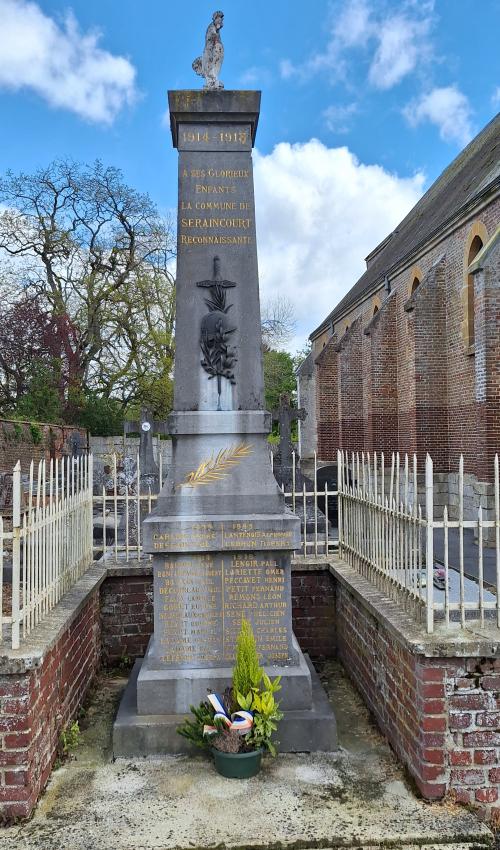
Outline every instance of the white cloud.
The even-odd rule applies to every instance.
[[[338,43],[346,47],[362,46],[366,44],[369,38],[373,33],[373,23],[371,10],[365,0],[352,0],[344,5],[339,14],[335,19],[333,27],[333,34]]]
[[[493,106],[497,106],[500,105],[500,86],[497,86],[493,94],[491,99]]]
[[[445,141],[452,141],[464,146],[470,141],[474,133],[471,121],[471,108],[468,99],[456,86],[451,86],[434,88],[434,89],[408,104],[402,112],[411,126],[415,126],[427,121],[438,127],[440,136]]]
[[[62,26],[44,13],[36,3],[25,0],[0,0],[0,86],[15,91],[27,87],[45,99],[51,106],[68,109],[91,121],[110,125],[122,107],[133,102],[136,96],[135,81],[135,69],[128,59],[114,55],[99,47],[99,33],[81,33],[72,12],[68,12]]]
[[[369,63],[368,80],[375,88],[386,89],[391,88],[431,57],[432,51],[429,35],[433,22],[433,1],[416,3],[411,0],[401,3],[398,12],[382,12],[366,0],[346,0],[340,5],[335,5],[326,49],[316,53],[300,64],[293,64],[289,59],[281,60],[280,71],[282,78],[289,79],[294,76],[300,79],[306,79],[320,72],[328,72],[333,79],[347,76],[346,68],[349,51],[361,51]]]
[[[421,173],[406,179],[389,173],[379,166],[360,163],[347,147],[329,148],[315,139],[303,144],[280,143],[268,156],[255,153],[255,177],[260,278],[263,301],[277,294],[288,296],[294,304],[298,323],[296,345],[300,344],[327,315],[344,294],[348,291],[365,269],[364,257],[382,240],[407,213],[422,194],[424,178]]]
[[[357,104],[354,102],[344,105],[337,104],[331,105],[324,110],[322,114],[325,119],[326,126],[332,133],[343,134],[349,132],[350,119],[358,110]]]
[[[376,88],[389,89],[398,83],[408,74],[414,70],[418,62],[423,60],[428,54],[428,46],[426,40],[432,20],[428,17],[419,20],[405,15],[395,15],[382,22],[378,35],[378,45],[369,70],[369,80]]]

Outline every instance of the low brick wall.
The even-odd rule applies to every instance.
[[[314,662],[334,657],[336,649],[336,603],[335,582],[333,577],[329,571],[324,569],[306,569],[299,567],[292,572],[292,607],[293,629],[302,650],[308,654]]]
[[[55,760],[61,731],[74,719],[98,667],[100,656],[100,633],[99,592],[95,585],[92,591],[83,593],[83,599],[73,607],[72,617],[48,644],[43,653],[18,653],[1,666],[3,671],[8,665],[10,672],[0,672],[0,821],[29,816],[46,784]]]
[[[133,568],[126,575],[122,569],[113,574],[112,567],[107,578],[101,586],[102,661],[108,667],[127,659],[134,660],[144,655],[153,630],[153,582],[151,566],[147,565],[141,568]]]
[[[337,560],[311,565],[296,563],[292,576],[293,624],[302,647],[315,661],[338,655],[381,729],[427,800],[448,796],[476,807],[484,817],[500,823],[500,646],[497,629],[477,635],[463,633],[458,640],[428,637],[418,625],[397,606],[344,563]],[[22,651],[10,652],[0,658],[0,815],[6,818],[29,815],[45,785],[55,760],[60,732],[75,716],[101,660],[110,666],[126,658],[132,660],[143,655],[153,628],[152,565],[145,563],[119,567],[96,564],[36,631],[36,644],[27,642]]]
[[[430,800],[446,796],[474,806],[485,818],[500,825],[500,644],[486,639],[473,641],[467,635],[455,642],[426,636],[391,602],[348,568],[337,565],[332,569],[337,579],[337,652],[349,675],[374,715],[378,725],[413,778],[422,795]]]
[[[120,568],[108,567],[108,575],[101,588],[102,661],[107,667],[126,660],[133,660],[144,655],[153,630],[153,583],[151,566],[145,563],[142,567]],[[301,647],[315,661],[330,658],[335,655],[335,581],[327,569],[299,567],[292,573],[292,594],[293,628]]]

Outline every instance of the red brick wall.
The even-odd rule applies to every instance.
[[[348,451],[357,451],[364,443],[363,379],[362,320],[358,317],[346,332],[339,344],[339,389],[339,409],[340,431],[339,436],[342,448]]]
[[[396,302],[394,296],[387,299],[369,323],[364,333],[365,358],[363,395],[365,400],[365,446],[368,451],[384,452],[388,458],[393,452],[398,450],[397,370],[397,361],[394,355],[394,340],[396,336]]]
[[[478,425],[477,472],[481,479],[491,481],[495,452],[500,451],[500,247],[484,260],[484,270],[474,275],[475,285],[475,371]]]
[[[29,816],[50,775],[56,756],[60,733],[74,718],[98,667],[100,654],[99,594],[97,588],[88,598],[71,625],[66,629],[44,658],[40,666],[19,675],[0,674],[0,819]]]
[[[32,460],[36,463],[43,459],[49,461],[51,457],[61,458],[63,454],[71,454],[70,439],[73,432],[77,431],[80,435],[83,447],[87,445],[87,430],[66,426],[32,423],[41,437],[40,442],[34,441],[29,422],[15,422],[8,420],[0,420],[0,472],[11,472],[17,461],[21,460],[21,469],[23,473],[27,473]]]
[[[446,795],[477,807],[485,817],[500,824],[500,808],[498,804],[500,779],[500,659],[452,658],[428,658],[413,653],[372,615],[362,603],[341,584],[336,587],[337,603],[337,646],[340,659],[398,756],[408,769],[422,795],[428,799],[437,799]]]
[[[499,292],[500,258],[490,257],[488,268],[475,277],[476,354],[469,352],[464,340],[464,255],[473,223],[480,222],[491,238],[500,222],[500,201],[498,197],[417,258],[423,280],[416,291],[412,311],[405,311],[414,270],[407,267],[391,279],[393,317],[390,321],[384,307],[388,296],[382,284],[375,296],[382,302],[376,324],[372,323],[374,292],[337,322],[339,328],[359,322],[362,335],[361,350],[354,354],[352,342],[332,336],[316,361],[318,452],[320,459],[334,461],[338,448],[371,451],[418,452],[420,468],[426,451],[433,451],[436,472],[457,471],[460,453],[464,454],[464,470],[484,481],[492,481],[492,457],[500,448],[500,299]],[[343,412],[349,408],[354,386],[361,388],[354,408],[364,396],[364,433],[359,426],[357,414],[347,417]],[[332,354],[340,346],[338,362]],[[394,403],[397,409],[397,424],[394,419]],[[344,400],[344,387],[350,395]],[[338,429],[339,415],[343,426]],[[369,335],[363,332],[372,327]]]
[[[105,665],[112,665],[126,658],[133,660],[144,655],[153,630],[153,575],[130,575],[126,576],[107,577],[101,587],[102,660]]]
[[[105,665],[115,664],[125,658],[133,660],[144,655],[153,630],[153,583],[152,576],[129,575],[125,576],[108,577],[101,586],[101,618],[102,660]],[[330,572],[323,570],[292,572],[292,601],[294,630],[302,648],[314,660],[321,660],[332,657],[335,653],[335,599],[334,582]]]
[[[333,338],[326,345],[315,361],[317,369],[316,390],[317,431],[318,451],[318,457],[328,459],[336,459],[336,453],[339,446],[338,358],[338,351]]]
[[[302,650],[310,655],[313,661],[329,659],[335,655],[336,630],[335,621],[335,584],[332,576],[328,571],[322,570],[301,572],[293,570],[292,577],[292,607],[293,629]]]
[[[429,270],[405,307],[405,312],[413,312],[412,323],[414,362],[413,374],[415,384],[411,394],[415,405],[414,415],[415,419],[416,449],[422,468],[426,454],[431,454],[436,470],[448,471],[447,408],[446,329],[444,275],[445,259],[441,259]]]

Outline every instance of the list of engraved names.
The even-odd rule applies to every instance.
[[[259,651],[265,660],[285,663],[289,658],[289,601],[286,590],[286,576],[275,557],[265,552],[191,555],[172,555],[162,559],[156,556],[154,564],[157,606],[155,629],[156,652],[163,664],[172,666],[232,663],[242,616],[248,617],[252,622]]]

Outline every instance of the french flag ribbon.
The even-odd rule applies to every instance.
[[[226,726],[228,730],[237,732],[243,735],[247,734],[251,729],[253,725],[253,716],[251,712],[243,710],[234,712],[229,718],[219,695],[215,694],[209,694],[207,698],[215,711],[214,720],[221,720]],[[219,733],[219,729],[215,726],[204,725],[203,734],[210,735]]]

